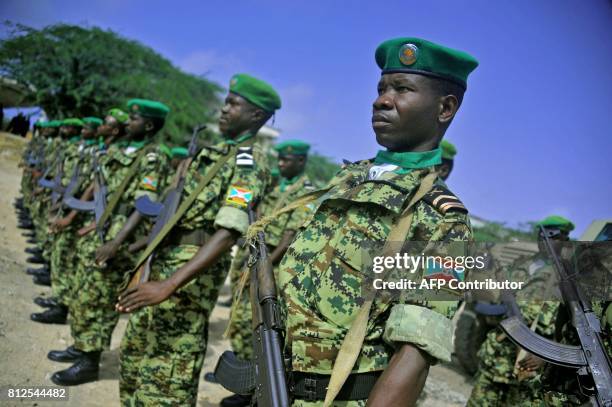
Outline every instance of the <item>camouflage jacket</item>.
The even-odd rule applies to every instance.
[[[245,146],[238,149],[234,157],[230,157],[217,173],[198,195],[195,201],[182,217],[177,224],[179,228],[191,230],[201,229],[211,234],[220,227],[237,231],[242,234],[246,232],[248,224],[247,204],[262,195],[269,177],[267,163],[259,146],[256,144],[251,147]],[[191,195],[200,181],[214,165],[218,161],[230,152],[231,142],[225,141],[209,147],[204,147],[192,161],[186,175],[183,199]]]
[[[373,164],[369,160],[345,166],[328,185],[329,191],[319,199],[281,262],[279,273],[279,287],[282,294],[286,314],[286,344],[294,371],[329,374],[344,338],[363,302],[364,281],[363,252],[383,245],[392,227],[421,183],[422,172],[402,170],[387,172],[370,180],[369,172]],[[450,360],[452,348],[452,326],[450,320],[457,306],[457,301],[411,303],[398,299],[391,302],[377,299],[371,309],[365,340],[353,372],[384,370],[398,343],[410,343],[440,360]],[[462,212],[452,210],[446,211],[421,199],[413,208],[413,218],[406,241],[460,241],[471,240],[472,234],[466,210]]]
[[[260,211],[262,215],[270,215],[277,210],[290,203],[302,195],[315,189],[306,174],[302,174],[295,182],[288,186],[284,191],[279,183],[265,193],[260,204]],[[275,247],[279,245],[285,230],[292,230],[296,231],[301,226],[309,212],[309,208],[305,206],[294,210],[294,211],[282,214],[266,225],[265,232],[266,243],[271,246]]]

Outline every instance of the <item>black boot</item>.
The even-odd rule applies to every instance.
[[[50,287],[51,285],[51,281],[50,274],[43,274],[39,275],[35,275],[33,278],[33,283],[37,285],[46,286]]]
[[[56,307],[50,308],[43,312],[39,313],[35,313],[31,314],[30,319],[36,322],[50,324],[65,324],[67,319],[68,312],[67,307],[61,305]]]
[[[50,272],[48,266],[44,265],[40,268],[27,268],[26,270],[26,274],[34,276],[41,275],[48,275]]]
[[[37,256],[42,256],[42,252],[43,253],[41,249],[37,247],[26,247],[28,248],[24,249],[25,253],[28,253]]]
[[[36,244],[39,242],[33,237],[29,237],[31,238],[26,239],[26,242],[30,244]]]
[[[99,374],[99,368],[100,352],[89,352],[84,354],[72,366],[67,369],[56,372],[51,376],[51,380],[56,384],[60,386],[70,386],[82,384],[98,380]]]
[[[47,259],[46,261],[42,256],[43,255],[32,255],[25,260],[28,262],[38,264],[43,264],[47,263]]]
[[[223,301],[219,301],[216,303],[220,306],[224,307],[228,307],[228,308],[232,306],[233,299],[231,295],[228,300]]]
[[[73,363],[85,355],[85,353],[75,348],[71,344],[67,349],[63,350],[54,350],[49,352],[47,356],[50,360],[58,362],[68,362]]]
[[[24,222],[20,221],[17,226],[19,227],[17,228],[30,230],[34,229],[34,226],[32,222]]]
[[[251,402],[251,396],[247,396],[236,394],[226,397],[221,400],[220,407],[243,407],[250,406]]]
[[[22,236],[27,237],[35,237],[35,233],[32,231],[24,231],[23,233],[22,231]]]
[[[41,307],[48,308],[52,308],[56,307],[61,306],[55,299],[51,297],[47,298],[41,297],[37,297],[33,300],[35,304]]]

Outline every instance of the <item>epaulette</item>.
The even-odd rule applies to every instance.
[[[309,179],[305,179],[303,185],[304,189],[308,191],[311,191],[315,189],[315,186],[311,183]]]
[[[423,198],[424,201],[433,207],[442,214],[446,214],[448,212],[458,212],[466,214],[469,213],[467,209],[459,199],[447,188],[441,185],[435,185]]]

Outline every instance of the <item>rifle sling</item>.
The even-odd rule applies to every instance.
[[[368,295],[365,300],[344,339],[334,363],[329,383],[323,406],[327,407],[331,406],[333,402],[340,392],[344,384],[350,375],[354,365],[360,353],[363,342],[367,333],[367,326],[370,312],[374,299],[374,295]],[[422,180],[418,189],[400,216],[397,222],[390,231],[383,250],[383,256],[389,256],[394,254],[394,242],[404,241],[410,230],[412,222],[413,212],[412,208],[419,201],[431,190],[437,177],[436,171],[430,171]]]
[[[181,204],[174,214],[150,243],[141,255],[135,265],[132,272],[136,272],[139,268],[154,251],[191,206],[201,192],[217,174],[222,167],[236,152],[238,147],[250,145],[256,140],[252,137],[240,144],[236,145],[232,145],[227,154],[220,158],[200,181],[194,190]]]
[[[146,147],[141,149],[136,156],[134,160],[130,166],[126,175],[117,189],[111,197],[106,207],[97,224],[102,227],[110,217],[122,196],[129,183],[136,173],[141,159],[149,150],[150,152],[150,147]]]

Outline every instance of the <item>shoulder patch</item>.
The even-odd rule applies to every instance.
[[[463,204],[450,190],[443,186],[439,185],[435,185],[431,191],[426,194],[423,198],[424,201],[433,207],[442,214],[446,214],[448,212],[458,212],[466,214],[469,212]]]
[[[309,181],[311,180],[306,179],[304,182],[303,186],[306,191],[311,191],[315,189],[315,186]]]
[[[242,167],[253,167],[254,163],[253,156],[253,147],[239,147],[236,153],[236,165]]]

